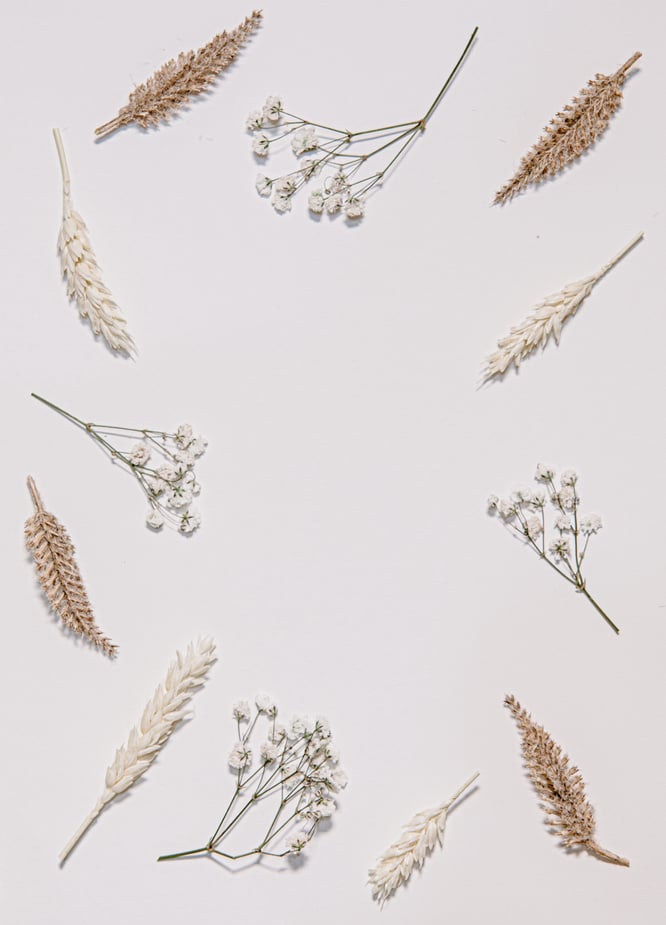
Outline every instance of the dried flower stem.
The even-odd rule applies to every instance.
[[[127,744],[118,749],[113,762],[106,772],[105,789],[92,810],[62,851],[60,857],[62,864],[79,840],[105,807],[119,795],[127,790],[146,772],[177,725],[187,714],[186,707],[195,691],[204,683],[206,675],[215,660],[215,645],[211,639],[201,639],[189,645],[184,655],[178,652],[168,671],[164,680],[157,688],[146,706],[139,722],[130,732]]]
[[[478,772],[473,775],[444,803],[433,809],[421,812],[414,816],[406,826],[400,838],[390,846],[379,859],[375,867],[369,871],[369,882],[372,888],[373,897],[383,904],[401,884],[409,880],[414,867],[421,867],[437,843],[442,844],[448,814],[452,806],[475,781],[479,776]]]
[[[58,240],[58,251],[60,255],[62,272],[66,280],[69,299],[75,299],[80,315],[89,319],[94,334],[101,334],[112,350],[129,354],[134,350],[134,343],[126,328],[127,324],[101,277],[101,270],[91,247],[86,226],[81,216],[74,210],[71,198],[71,182],[60,130],[53,129],[61,169],[63,186],[63,218]]]
[[[483,381],[502,377],[513,364],[517,370],[522,360],[539,347],[544,348],[552,337],[558,345],[563,325],[574,314],[595,286],[644,236],[641,231],[607,263],[595,274],[565,286],[563,290],[549,296],[539,304],[531,314],[519,325],[511,329],[509,335],[499,340],[497,350],[487,358]]]
[[[571,765],[569,758],[543,727],[535,723],[531,716],[520,704],[512,694],[504,699],[517,722],[522,739],[522,750],[525,766],[539,798],[543,801],[540,805],[553,832],[560,836],[562,845],[566,848],[582,848],[606,861],[627,867],[631,864],[628,860],[601,847],[595,840],[595,816],[593,807],[587,800],[584,781],[577,767]]]

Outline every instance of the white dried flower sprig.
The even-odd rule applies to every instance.
[[[127,330],[127,323],[103,281],[100,267],[90,244],[87,228],[81,216],[74,210],[71,197],[70,179],[60,129],[53,130],[61,168],[63,184],[63,219],[58,238],[58,252],[60,256],[62,272],[67,284],[68,297],[75,300],[81,316],[89,319],[94,335],[101,334],[112,350],[130,355],[134,349],[134,343]]]
[[[590,293],[596,284],[621,258],[643,238],[643,231],[635,237],[610,261],[595,274],[566,286],[560,291],[547,297],[535,309],[519,326],[512,328],[509,335],[498,341],[498,349],[487,358],[483,381],[502,376],[513,364],[517,370],[522,360],[540,346],[544,349],[551,336],[558,345],[562,328],[567,319],[573,316],[583,301]]]
[[[154,531],[160,530],[167,522],[184,535],[190,535],[200,526],[201,517],[192,504],[201,487],[195,475],[194,468],[196,461],[205,451],[207,440],[194,434],[191,424],[182,424],[172,433],[144,428],[129,428],[85,422],[39,395],[32,393],[34,397],[86,431],[108,453],[112,460],[125,466],[136,479],[147,498],[149,506],[145,523]]]
[[[338,764],[338,751],[333,742],[328,721],[322,717],[294,716],[287,727],[277,723],[278,709],[272,697],[261,692],[254,699],[254,706],[244,700],[236,702],[232,711],[238,737],[228,757],[228,763],[235,776],[235,789],[230,801],[212,836],[203,847],[160,856],[160,861],[196,856],[218,856],[228,860],[267,856],[282,858],[288,855],[299,855],[307,847],[323,820],[331,817],[337,807],[334,796],[347,785],[347,775]],[[255,846],[240,853],[228,853],[218,847],[250,810],[268,800],[276,808],[265,834]],[[251,743],[251,736],[256,731],[258,720],[264,728],[262,741],[257,750]],[[257,768],[250,772],[253,762]]]
[[[369,872],[369,880],[373,896],[382,905],[400,885],[408,881],[415,866],[420,868],[438,843],[442,844],[448,814],[452,806],[475,781],[479,776],[478,771],[464,783],[449,800],[433,809],[423,811],[414,816],[405,827],[400,838],[388,848]]]
[[[477,32],[476,27],[455,67],[425,115],[421,119],[355,132],[333,127],[295,115],[285,110],[280,97],[270,95],[260,110],[252,111],[246,121],[246,129],[253,134],[252,151],[260,158],[266,158],[272,147],[289,138],[292,152],[299,161],[299,166],[283,175],[271,178],[263,174],[257,176],[255,184],[259,194],[271,198],[272,206],[280,213],[290,211],[293,195],[324,170],[328,172],[321,186],[311,192],[307,203],[312,214],[345,215],[351,222],[363,218],[368,194],[381,183],[389,171],[425,127],[459,68],[473,42]],[[396,144],[398,149],[381,168],[371,173],[364,172],[367,162],[378,155],[390,152]]]
[[[164,680],[156,689],[151,699],[146,706],[139,722],[131,731],[126,744],[118,749],[113,762],[107,770],[104,791],[92,810],[60,854],[60,862],[64,861],[85,832],[106,806],[119,795],[127,791],[146,771],[179,722],[188,715],[186,707],[195,691],[204,683],[207,673],[215,661],[215,644],[211,638],[203,638],[194,643],[190,643],[184,655],[177,651],[175,660],[171,663]]]
[[[588,591],[582,569],[590,540],[602,527],[601,518],[595,514],[580,515],[579,511],[580,499],[577,488],[578,476],[574,470],[566,470],[561,474],[559,488],[556,484],[555,470],[549,466],[539,463],[536,468],[535,479],[544,488],[535,492],[529,489],[517,490],[505,501],[492,494],[488,500],[489,513],[498,515],[501,521],[524,540],[525,544],[578,591],[586,597],[617,635],[619,629]],[[549,502],[556,514],[553,524],[547,524],[545,514]],[[546,539],[549,532],[552,539]]]

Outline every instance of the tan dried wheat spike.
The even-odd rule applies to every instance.
[[[195,691],[204,683],[206,674],[215,661],[215,644],[211,638],[203,638],[189,645],[184,655],[177,652],[164,680],[156,689],[151,699],[146,706],[139,722],[131,731],[126,744],[118,749],[113,762],[106,771],[105,789],[92,810],[60,854],[62,864],[85,832],[103,810],[115,797],[128,790],[146,771],[179,722],[187,716],[185,708]]]
[[[130,95],[128,104],[122,107],[115,118],[95,129],[95,134],[101,138],[134,121],[144,128],[168,121],[171,115],[190,101],[194,96],[208,91],[220,73],[232,63],[249,37],[258,27],[263,17],[261,11],[255,11],[236,28],[229,32],[223,31],[197,51],[181,52],[176,60],[171,59],[155,72],[147,81],[136,88]]]
[[[540,805],[546,815],[546,820],[552,831],[560,836],[562,845],[566,848],[582,848],[602,859],[623,866],[629,866],[629,861],[602,848],[595,840],[595,814],[585,795],[585,785],[581,774],[542,726],[536,724],[530,715],[520,704],[512,694],[504,699],[517,722],[522,738],[522,752],[526,769],[539,797],[543,801]]]
[[[25,527],[26,545],[32,553],[39,582],[54,611],[69,629],[85,637],[105,653],[113,658],[117,652],[117,647],[104,635],[95,622],[92,609],[75,560],[73,544],[67,532],[54,515],[45,510],[33,479],[29,476],[27,481],[35,509],[35,514],[26,520]]]
[[[53,129],[61,168],[63,184],[63,218],[58,240],[58,252],[60,256],[62,272],[67,284],[67,291],[70,299],[75,299],[80,315],[89,319],[94,334],[101,334],[113,350],[130,354],[135,346],[127,330],[127,324],[102,279],[101,270],[90,244],[87,228],[81,216],[72,207],[70,177],[60,131]]]
[[[494,203],[503,203],[510,199],[529,184],[537,184],[561,171],[567,164],[580,157],[601,135],[607,128],[612,116],[620,106],[623,97],[622,88],[631,67],[641,56],[642,52],[637,52],[612,75],[597,74],[572,102],[553,118],[538,141],[524,157],[515,176],[497,192]]]
[[[435,808],[421,812],[414,816],[405,827],[401,837],[388,848],[369,872],[369,881],[373,897],[382,905],[401,884],[408,881],[415,866],[421,867],[437,843],[442,844],[448,814],[451,807],[474,782],[479,776],[478,771],[464,783],[449,800]]]
[[[520,325],[511,329],[510,334],[498,341],[498,349],[487,358],[483,381],[502,376],[513,365],[518,368],[522,360],[538,347],[545,348],[551,336],[558,345],[563,325],[568,318],[573,316],[583,301],[590,293],[596,284],[622,257],[643,238],[642,231],[595,274],[566,286],[560,291],[545,298]]]

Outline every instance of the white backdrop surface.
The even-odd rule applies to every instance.
[[[251,11],[241,2],[40,2],[5,9],[3,35],[3,393],[3,651],[2,904],[11,923],[224,922],[413,923],[660,923],[664,912],[663,666],[666,641],[663,526],[664,256],[663,100],[666,60],[664,6],[656,2],[398,2],[266,3],[264,26],[212,95],[159,132],[129,129],[95,145],[91,130],[116,112],[131,87],[180,50],[198,47]],[[157,865],[156,855],[205,841],[230,794],[231,703],[260,689],[272,691],[284,712],[324,712],[333,726],[351,780],[331,829],[317,836],[303,866],[228,872],[206,860]],[[371,203],[360,227],[309,219],[303,194],[284,218],[257,196],[244,117],[270,93],[281,93],[289,109],[318,120],[358,127],[417,118],[429,104],[477,23],[478,41],[424,135]],[[35,390],[86,419],[167,429],[191,420],[210,440],[200,465],[202,528],[192,540],[147,532],[139,488],[108,463],[83,433],[28,397]],[[585,508],[600,512],[605,524],[589,555],[588,585],[622,628],[616,639],[592,608],[485,515],[485,498],[529,483],[537,461],[578,468]],[[203,632],[218,640],[219,660],[194,704],[195,718],[174,735],[139,787],[102,816],[61,870],[56,855],[101,792],[106,767],[178,648]],[[599,841],[632,860],[628,871],[564,852],[547,832],[521,765],[517,732],[502,702],[506,692],[514,692],[580,764],[597,811]],[[547,120],[597,71],[609,73],[638,49],[644,53],[608,134],[574,169],[501,209],[489,204]],[[47,612],[20,535],[31,504],[23,483],[28,472],[72,535],[98,621],[121,648],[115,664],[66,636]],[[67,303],[55,253],[62,189],[51,127],[62,128],[77,207],[87,221],[104,273],[140,347],[137,362],[111,356]],[[482,359],[538,299],[597,269],[640,229],[646,238],[597,288],[554,346],[494,387],[477,389]],[[366,870],[414,812],[444,799],[476,769],[480,786],[450,818],[445,847],[382,912],[370,901]]]

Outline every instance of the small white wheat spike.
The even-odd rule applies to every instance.
[[[373,897],[382,905],[401,884],[408,881],[415,865],[420,868],[437,843],[442,844],[448,813],[451,807],[479,776],[478,771],[464,783],[448,801],[433,809],[420,812],[406,825],[400,838],[390,846],[379,859],[375,867],[368,872]]]
[[[100,813],[115,797],[129,789],[146,771],[176,726],[187,714],[185,707],[198,687],[204,683],[206,674],[215,660],[215,644],[211,638],[203,638],[189,645],[185,654],[177,652],[164,680],[157,688],[145,708],[139,723],[130,732],[127,743],[118,749],[113,762],[106,772],[105,789],[93,809],[60,854],[60,863],[64,861],[85,832]]]
[[[101,270],[90,244],[87,228],[82,218],[73,208],[70,185],[70,179],[60,129],[53,130],[61,168],[63,184],[63,219],[58,238],[58,252],[60,256],[62,272],[67,284],[67,292],[70,299],[75,299],[80,315],[89,319],[93,332],[97,335],[101,334],[112,349],[130,355],[134,348],[134,343],[127,330],[127,323],[101,278]]]
[[[596,274],[567,285],[561,291],[551,295],[537,305],[534,311],[519,326],[512,328],[509,335],[498,341],[498,349],[487,358],[483,381],[503,376],[513,363],[517,369],[522,360],[539,346],[544,348],[552,335],[558,345],[564,322],[574,314],[599,280],[630,250],[643,238],[643,231],[635,237],[609,262],[602,267]]]

